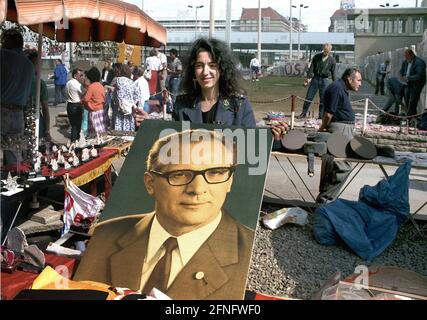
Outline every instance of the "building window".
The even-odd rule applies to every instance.
[[[406,32],[405,28],[406,24],[406,21],[400,20],[398,20],[397,23],[397,32],[398,34],[402,34]]]
[[[353,20],[349,20],[347,23],[347,28],[345,29],[348,29],[343,31],[345,32],[354,32],[355,30],[355,21]]]
[[[266,32],[270,31],[270,17],[263,17],[262,20],[262,31]]]
[[[389,20],[385,21],[385,28],[384,33],[390,34],[393,33],[393,21]]]
[[[384,25],[385,21],[381,20],[379,20],[378,23],[378,34],[383,34],[384,32]]]
[[[420,18],[416,20],[414,20],[413,32],[416,33],[422,33],[422,22],[423,22],[421,18]]]
[[[370,33],[374,32],[374,22],[373,20],[369,20],[367,26],[365,25],[366,26],[365,31],[366,32]]]

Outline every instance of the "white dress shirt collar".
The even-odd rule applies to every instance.
[[[214,232],[221,220],[222,215],[221,211],[214,220],[208,224],[195,230],[177,237],[179,254],[183,266],[185,266],[192,257],[202,245],[210,236]],[[155,216],[153,220],[150,232],[146,257],[146,261],[150,261],[157,253],[161,248],[163,244],[168,238],[173,236],[166,231],[160,224],[156,216]]]

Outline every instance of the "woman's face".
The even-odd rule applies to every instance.
[[[198,54],[194,67],[195,75],[196,79],[202,89],[207,89],[216,87],[220,84],[218,83],[220,76],[220,74],[217,63],[212,61],[212,57],[210,53],[205,51],[203,51]]]

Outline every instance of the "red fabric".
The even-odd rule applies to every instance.
[[[11,300],[22,290],[30,288],[33,282],[39,274],[28,272],[16,271],[12,274],[1,272],[1,299],[7,300]],[[46,263],[54,267],[61,265],[63,265],[67,267],[69,271],[69,275],[72,276],[76,265],[76,260],[70,258],[59,256],[52,254],[45,253]]]
[[[158,71],[152,70],[151,71],[151,79],[149,80],[148,81],[150,95],[153,95],[157,93],[156,90],[157,90],[158,78]]]
[[[53,173],[55,177],[64,175],[68,173],[70,178],[73,179],[90,171],[98,167],[104,163],[108,159],[113,156],[117,153],[117,149],[101,149],[98,157],[80,165],[76,168],[73,168],[70,170],[61,169]],[[19,171],[24,172],[29,172],[31,168],[31,164],[28,162],[22,162],[19,166],[15,164],[2,167],[2,171],[11,172],[15,172]],[[42,166],[42,175],[46,177],[51,176],[51,170],[46,166]]]
[[[278,297],[276,296],[272,296],[256,292],[253,300],[288,300],[285,298]]]

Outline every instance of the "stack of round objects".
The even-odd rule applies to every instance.
[[[302,131],[298,130],[290,130],[281,140],[282,146],[286,149],[290,151],[297,151],[303,148],[306,142],[307,142],[307,138],[306,134]]]

